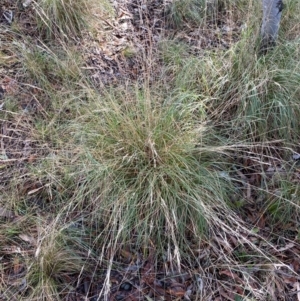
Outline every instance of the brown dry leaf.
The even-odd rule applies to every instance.
[[[264,229],[266,225],[266,217],[262,214],[258,217],[258,221],[257,224],[260,229]]]
[[[41,183],[39,182],[33,182],[29,180],[27,181],[22,185],[24,186],[20,189],[22,193],[23,194],[28,193],[28,192],[37,188],[41,187]]]
[[[284,283],[291,284],[293,284],[297,282],[297,279],[295,277],[289,276],[283,276],[285,275],[282,276]]]
[[[235,237],[232,235],[229,236],[229,241],[233,246],[235,248],[240,245],[240,244],[236,238],[237,237]]]
[[[1,86],[5,92],[9,95],[13,95],[17,94],[18,90],[18,84],[16,80],[8,76],[5,76],[1,83]]]
[[[31,154],[28,158],[28,163],[32,163],[37,159],[37,155],[35,154]]]
[[[229,270],[223,270],[218,273],[221,275],[225,275],[239,282],[240,283],[244,283],[242,279],[236,274]]]
[[[129,263],[133,261],[134,259],[135,261],[136,255],[133,254],[133,253],[126,249],[122,249],[121,251],[120,249],[120,255],[124,258],[124,262]]]
[[[20,234],[19,236],[22,240],[31,244],[32,245],[36,245],[36,239],[33,237],[26,234]]]
[[[43,186],[38,188],[37,188],[29,191],[29,192],[26,194],[31,195],[39,191],[45,187]]]
[[[24,269],[24,264],[21,262],[19,257],[17,255],[15,258],[14,256],[13,263],[13,271],[14,275],[17,275],[21,273]]]
[[[296,272],[298,272],[298,271],[300,268],[300,261],[296,259],[295,258],[291,264],[293,266],[293,270]]]
[[[294,243],[290,243],[286,245],[286,246],[279,249],[278,248],[278,252],[282,252],[292,248],[296,245]]]
[[[186,290],[185,286],[181,284],[176,282],[177,283],[173,283],[170,288],[167,289],[167,292],[171,295],[177,297],[183,297],[185,295],[186,291]]]

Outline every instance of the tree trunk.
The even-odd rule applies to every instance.
[[[260,54],[264,54],[271,48],[275,46],[278,33],[279,29],[281,16],[283,7],[283,0],[262,0],[263,8],[263,18],[261,30],[261,37]]]

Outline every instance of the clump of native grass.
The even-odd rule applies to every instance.
[[[239,10],[238,14],[244,15],[239,19],[246,21],[239,34],[239,40],[231,44],[228,50],[216,48],[212,50],[205,50],[193,56],[193,49],[181,40],[164,41],[161,50],[162,58],[166,65],[166,72],[171,80],[167,83],[172,87],[172,93],[182,100],[192,99],[196,102],[200,99],[204,101],[207,115],[214,125],[219,135],[229,138],[237,143],[241,141],[246,141],[250,144],[259,144],[259,147],[250,147],[241,161],[240,153],[236,152],[236,159],[232,162],[230,175],[240,183],[237,187],[249,187],[249,197],[244,193],[245,199],[238,194],[236,203],[232,202],[231,207],[241,203],[240,208],[236,207],[235,211],[238,216],[243,215],[243,208],[247,208],[253,196],[256,204],[266,220],[266,225],[274,236],[283,237],[287,232],[294,240],[296,231],[299,214],[298,190],[295,178],[297,171],[296,165],[292,159],[292,152],[298,149],[300,133],[300,90],[298,85],[300,78],[300,63],[299,41],[287,33],[292,28],[297,28],[298,23],[292,19],[300,14],[300,7],[290,0],[287,7],[294,7],[295,11],[287,10],[289,18],[283,14],[283,23],[278,44],[267,56],[257,57],[257,40],[259,36],[260,13],[261,7],[251,2],[244,6],[245,10]],[[239,218],[234,214],[228,214],[226,221],[215,217],[222,229],[216,231],[214,237],[223,236],[222,232],[239,239],[238,228],[250,234],[249,225],[237,222]],[[267,255],[268,249],[261,250],[255,244],[248,242],[251,250],[247,262],[251,262],[250,258],[258,263],[274,263],[277,259]],[[227,254],[223,254],[222,262],[227,261],[229,270],[236,266],[238,270],[241,264],[240,257],[235,259]],[[261,176],[261,182],[257,181],[255,185],[250,184],[248,176],[252,173]],[[249,289],[252,293],[263,301],[269,293],[268,289],[260,295]],[[255,164],[248,168],[245,163],[250,158],[254,159]],[[291,223],[288,230],[284,225],[287,220]],[[282,147],[292,146],[287,153]],[[244,172],[235,173],[236,168]],[[253,232],[257,231],[257,227],[253,227]],[[271,243],[266,243],[272,248]],[[237,14],[232,12],[233,17]]]
[[[240,33],[240,39],[227,50],[215,49],[211,51],[205,51],[203,55],[194,56],[190,53],[189,48],[182,43],[176,43],[176,41],[165,42],[162,51],[162,57],[165,61],[173,80],[175,94],[183,91],[187,94],[200,95],[206,102],[210,116],[216,124],[221,123],[223,128],[228,130],[231,137],[244,140],[251,137],[252,141],[265,141],[277,139],[284,139],[295,144],[300,134],[300,114],[298,82],[300,78],[299,51],[299,40],[293,40],[279,43],[267,56],[257,57],[257,38],[259,34],[258,20],[255,16],[258,9],[257,5],[249,4],[249,9],[254,17],[250,19],[245,17],[247,23],[245,27]]]
[[[299,37],[300,25],[298,21],[298,17],[300,9],[300,2],[296,1],[289,0],[284,2],[284,8],[282,16],[282,18],[280,26],[280,43],[282,38],[283,42],[285,40],[290,41],[295,39],[299,39]]]
[[[48,46],[40,41],[38,45],[32,46],[32,41],[26,40],[22,43],[17,44],[19,53],[19,57],[23,67],[23,72],[33,79],[34,79],[38,86],[46,91],[60,84],[60,88],[71,84],[75,84],[79,81],[81,74],[80,68],[82,64],[82,60],[76,51],[72,46],[68,46],[64,43],[60,43],[57,45]]]
[[[186,1],[174,0],[166,7],[166,26],[179,29],[184,27],[184,25],[188,25],[189,29],[192,26],[199,26],[200,23],[202,27],[203,26],[214,23],[215,24],[220,23],[220,17],[232,18],[236,19],[242,9],[243,12],[248,5],[248,1],[240,1],[237,4],[236,1],[228,0],[190,0]]]
[[[103,1],[97,8],[95,5],[95,1],[91,0],[87,1],[83,0],[74,1],[70,0],[39,0],[34,3],[35,12],[36,14],[38,27],[41,33],[45,33],[47,37],[59,37],[67,39],[80,36],[87,31],[90,22],[93,18],[93,13],[99,9],[106,10],[108,6],[108,1]]]
[[[212,95],[215,99],[212,103],[212,112],[222,112],[223,118],[219,114],[218,119],[222,118],[226,121],[229,121],[230,127],[234,129],[243,129],[242,133],[246,136],[242,138],[251,137],[256,141],[283,139],[292,143],[295,143],[300,134],[299,129],[300,112],[299,105],[299,90],[296,85],[300,78],[299,65],[295,62],[299,59],[298,46],[298,41],[288,45],[278,46],[269,56],[258,59],[254,51],[241,41],[234,49],[222,55],[223,61],[216,59],[212,66],[214,71],[218,70],[216,75],[218,80],[221,84],[212,89],[217,92]]]
[[[219,135],[229,138],[237,143],[245,141],[250,144],[260,144],[262,147],[252,148],[241,157],[238,151],[235,158],[230,167],[230,175],[237,179],[238,185],[241,189],[234,202],[229,203],[231,207],[240,216],[247,215],[247,207],[253,196],[260,211],[266,220],[266,224],[271,230],[272,234],[283,236],[290,231],[289,235],[295,235],[295,231],[284,227],[285,221],[290,221],[292,227],[297,227],[297,221],[299,214],[298,192],[295,175],[297,169],[292,159],[292,152],[299,151],[298,147],[300,134],[300,90],[298,84],[300,80],[300,64],[299,39],[293,39],[283,42],[285,36],[283,32],[277,46],[264,57],[257,57],[257,38],[259,34],[258,7],[248,3],[252,18],[245,14],[243,20],[247,20],[246,25],[240,33],[240,39],[227,50],[216,49],[203,51],[203,54],[193,55],[189,46],[182,41],[164,41],[161,50],[162,58],[166,65],[166,73],[173,79],[168,83],[172,88],[172,92],[175,97],[179,97],[183,103],[187,99],[202,100],[206,105],[206,113],[213,123]],[[246,223],[234,224],[239,219],[233,214],[227,216],[230,221],[224,222],[219,220],[222,230],[233,236],[238,238],[235,227],[247,229]],[[264,259],[262,260],[256,255],[251,258],[258,262],[273,262],[271,256],[267,256],[268,250],[259,250],[255,244],[251,244],[251,254],[259,252]],[[261,175],[261,181],[252,186],[247,178],[251,173]],[[238,259],[234,264],[233,258],[225,256],[232,266],[241,264]],[[245,169],[245,163],[251,157],[255,163]],[[283,31],[287,30],[287,20],[283,17]],[[248,196],[243,187],[249,187],[252,195]],[[235,174],[235,167],[243,171],[244,175],[240,173]],[[290,147],[289,151],[284,150],[282,146]],[[295,26],[289,23],[290,28]],[[262,299],[267,295],[263,294]]]
[[[79,280],[76,276],[83,273],[88,267],[86,260],[88,257],[88,250],[85,250],[81,240],[78,237],[78,232],[72,231],[72,233],[67,232],[66,225],[56,225],[56,221],[47,225],[45,225],[38,227],[39,233],[35,247],[34,259],[28,267],[27,275],[28,287],[30,288],[27,293],[26,300],[60,300],[70,292],[69,286],[75,285]]]
[[[184,1],[174,0],[166,9],[166,25],[175,28],[179,28],[183,26],[186,22],[190,22],[195,23],[202,19],[205,14],[206,5],[206,1],[198,1],[192,0]]]
[[[48,46],[40,41],[34,48],[31,40],[26,40],[22,43],[15,44],[18,50],[19,58],[22,66],[20,72],[25,80],[30,84],[27,86],[35,87],[38,101],[38,113],[43,115],[43,119],[36,120],[39,125],[46,124],[47,129],[50,129],[49,125],[61,125],[57,122],[57,118],[61,119],[62,123],[72,118],[72,114],[77,114],[77,107],[81,107],[85,92],[81,87],[84,76],[81,69],[83,62],[82,58],[73,46],[68,46],[62,42],[55,45]]]
[[[73,200],[74,204],[85,202],[85,208],[91,207],[93,219],[104,225],[103,233],[108,237],[101,238],[110,242],[130,242],[133,238],[138,245],[147,244],[151,238],[159,246],[164,247],[166,241],[182,248],[186,245],[187,233],[193,233],[197,236],[204,236],[207,232],[207,226],[214,209],[219,208],[226,210],[226,202],[232,187],[231,182],[221,173],[227,146],[220,142],[205,121],[204,104],[201,100],[187,104],[171,99],[164,99],[146,89],[146,90],[107,91],[104,96],[96,95],[91,99],[83,114],[73,122],[72,129],[76,144],[81,146],[82,153],[80,161],[74,163],[80,182],[77,195]]]
[[[295,221],[299,220],[300,212],[300,205],[299,196],[300,192],[299,187],[295,178],[295,173],[296,163],[288,169],[287,166],[278,168],[271,171],[272,177],[270,177],[270,172],[269,170],[269,182],[266,188],[265,192],[265,196],[263,206],[263,210],[268,219],[267,221],[269,225],[273,228],[278,228],[282,227],[282,233],[291,231],[292,230],[290,226],[281,226],[284,225],[291,225],[295,223]]]

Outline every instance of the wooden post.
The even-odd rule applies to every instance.
[[[264,54],[271,48],[275,46],[278,33],[280,25],[281,16],[283,8],[283,0],[262,0],[263,10],[263,18],[261,30],[261,37],[260,54]]]

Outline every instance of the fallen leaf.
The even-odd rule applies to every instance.
[[[236,274],[228,270],[224,270],[219,272],[220,275],[224,275],[229,276],[229,277],[234,279],[241,283],[243,283],[243,280]]]
[[[291,277],[285,276],[283,276],[283,280],[284,282],[289,284],[293,284],[297,282],[297,279],[295,277],[289,276]]]
[[[280,252],[293,248],[295,245],[294,243],[290,243],[286,245],[286,246],[279,249],[277,250]]]
[[[14,256],[13,263],[13,271],[14,275],[17,275],[21,273],[22,271],[23,269],[24,271],[24,264],[21,262],[19,257],[17,255],[15,258]]]
[[[126,259],[128,259],[128,261],[131,261],[131,259],[133,256],[133,254],[129,251],[125,249],[121,249],[120,251],[120,255]]]
[[[31,154],[28,158],[28,163],[32,163],[36,160],[37,156],[35,154]]]
[[[185,295],[186,291],[185,286],[179,283],[173,283],[170,288],[167,289],[167,292],[171,295],[177,297],[183,297]]]
[[[29,191],[29,192],[26,194],[31,195],[39,191],[45,187],[43,186],[38,188],[37,188]]]
[[[297,273],[300,268],[300,261],[299,261],[296,259],[295,258],[291,264],[293,268],[293,270]]]
[[[26,234],[20,234],[19,236],[22,240],[31,244],[32,245],[36,245],[36,242],[35,238]]]

